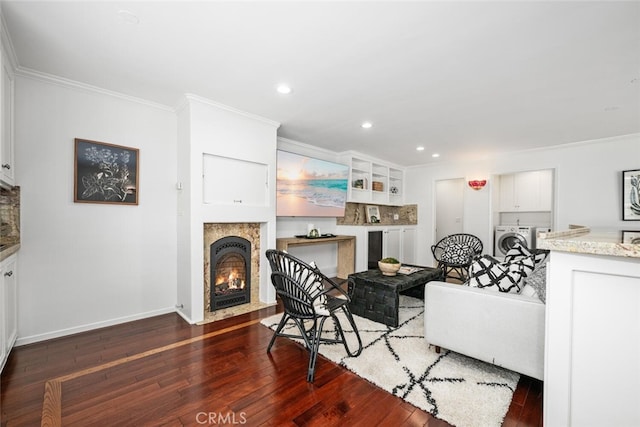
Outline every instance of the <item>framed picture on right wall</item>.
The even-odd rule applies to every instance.
[[[622,243],[626,243],[639,244],[640,246],[640,231],[628,231],[624,230],[623,232],[622,230]]]
[[[640,220],[640,169],[631,170],[623,171],[622,176],[622,187],[623,191],[622,198],[623,206],[622,204],[623,217],[622,219],[626,221],[633,220]]]

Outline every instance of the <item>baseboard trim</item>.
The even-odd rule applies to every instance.
[[[23,337],[18,337],[15,343],[16,347],[43,341],[62,337],[92,330],[116,325],[133,321],[170,313],[176,312],[176,307],[168,307],[165,308],[118,318],[82,325],[75,327],[49,332],[41,334]]]

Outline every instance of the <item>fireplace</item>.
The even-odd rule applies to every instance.
[[[251,301],[251,242],[241,237],[235,236],[227,236],[219,239],[212,243],[210,247],[210,281],[212,285],[210,293],[210,311],[248,303]]]

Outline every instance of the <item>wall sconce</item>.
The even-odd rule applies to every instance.
[[[486,184],[487,182],[487,180],[470,180],[469,182],[468,180],[468,185],[474,190],[479,190],[483,188]]]

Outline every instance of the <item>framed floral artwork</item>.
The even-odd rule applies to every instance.
[[[623,191],[622,198],[623,204],[622,208],[623,212],[623,220],[640,220],[640,169],[628,170],[622,172],[622,187]]]
[[[74,202],[81,203],[99,203],[129,205],[138,205],[139,189],[139,149],[83,139],[75,139],[74,186]]]

